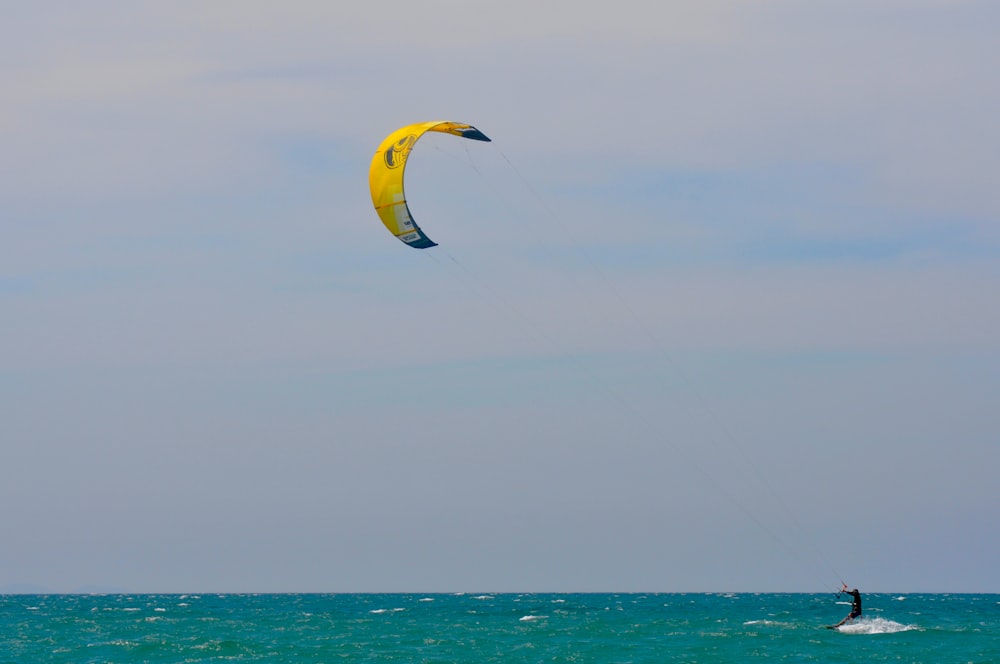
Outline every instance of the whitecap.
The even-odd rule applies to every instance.
[[[845,624],[836,629],[841,632],[848,634],[887,634],[913,630],[918,628],[914,625],[907,625],[883,618],[876,618],[872,619],[862,619]]]
[[[525,615],[518,620],[522,622],[540,620],[545,619],[549,616],[541,615]]]
[[[417,601],[424,602],[431,602],[435,601],[435,598],[431,597],[425,597],[420,599]]]

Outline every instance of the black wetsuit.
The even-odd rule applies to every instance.
[[[856,589],[847,593],[853,597],[852,609],[849,617],[852,619],[860,617],[862,614],[862,602],[860,592]]]

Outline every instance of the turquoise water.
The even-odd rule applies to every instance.
[[[832,595],[788,594],[312,594],[240,595],[0,595],[0,662],[485,662],[730,662],[753,661],[806,662],[1000,662],[1000,595],[864,595],[866,613],[862,620],[840,631],[822,628],[846,615],[849,609]]]

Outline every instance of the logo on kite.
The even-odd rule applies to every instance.
[[[391,169],[398,168],[404,165],[409,154],[418,137],[413,135],[408,135],[395,143],[385,151],[384,156],[386,166]]]

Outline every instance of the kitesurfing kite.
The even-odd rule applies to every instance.
[[[489,138],[471,125],[444,121],[433,121],[405,126],[388,135],[381,143],[371,163],[369,181],[373,204],[382,222],[391,233],[409,246],[422,249],[437,246],[417,225],[411,216],[404,193],[404,173],[408,156],[419,138],[428,131],[442,132],[470,139],[489,142]]]

